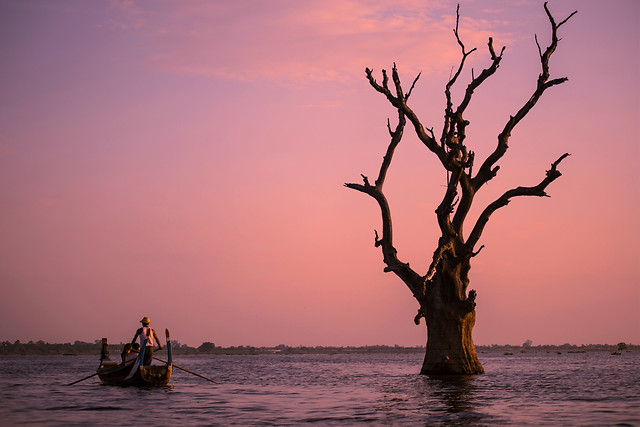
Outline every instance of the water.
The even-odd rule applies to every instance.
[[[640,425],[640,352],[626,352],[616,357],[607,352],[567,353],[518,353],[511,355],[490,352],[479,355],[487,374],[469,377],[433,378],[417,375],[422,359],[421,353],[397,354],[274,355],[244,356],[175,356],[175,364],[220,382],[217,386],[175,368],[169,387],[155,389],[122,388],[101,385],[97,376],[69,387],[63,385],[94,373],[98,360],[98,356],[0,356],[0,426],[29,425],[129,425],[140,422],[146,425],[299,425],[308,423],[318,425],[351,425],[363,423],[376,425]]]

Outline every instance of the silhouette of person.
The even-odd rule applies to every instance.
[[[163,348],[157,335],[155,331],[149,326],[151,322],[150,321],[149,317],[144,317],[140,322],[142,323],[142,327],[137,330],[131,342],[132,347],[138,337],[140,337],[140,346],[142,346],[146,336],[146,345],[144,351],[144,358],[143,365],[150,365],[153,357],[154,337],[157,341],[159,350]]]

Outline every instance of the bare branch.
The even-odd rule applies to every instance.
[[[459,7],[460,9],[459,3],[456,10],[456,26],[454,30],[454,33],[456,37],[456,39],[458,43],[461,48],[463,54],[463,58],[464,58],[476,50],[478,48],[474,48],[470,51],[465,53],[465,47],[461,40],[459,36],[459,16],[460,18],[459,11]]]
[[[467,53],[464,45],[459,36],[459,4],[456,10],[456,26],[453,31],[457,41],[461,49],[462,56],[460,63],[456,72],[450,79],[445,88],[445,93],[447,101],[445,111],[445,122],[441,139],[441,145],[445,145],[447,140],[454,136],[455,128],[452,124],[452,120],[454,120],[453,109],[453,102],[451,96],[451,89],[462,72],[467,57],[477,49],[475,48],[468,52]]]
[[[473,249],[480,237],[491,215],[500,208],[505,206],[510,202],[512,198],[522,196],[528,196],[549,197],[545,190],[548,185],[556,179],[560,177],[561,173],[556,168],[562,160],[569,156],[569,153],[565,153],[552,164],[550,169],[546,171],[546,176],[538,185],[530,187],[517,187],[507,191],[500,197],[486,207],[479,217],[473,229],[470,234],[466,244],[468,252],[473,253]]]
[[[554,79],[549,81],[549,61],[551,56],[555,50],[559,41],[557,31],[560,26],[568,21],[577,11],[573,13],[559,24],[556,23],[545,2],[544,7],[551,25],[551,42],[543,53],[536,36],[535,38],[539,53],[542,71],[538,78],[537,86],[533,94],[514,116],[511,115],[504,128],[498,137],[498,143],[496,148],[484,161],[473,180],[473,185],[476,190],[495,176],[498,170],[496,162],[502,158],[508,149],[508,142],[512,132],[515,127],[529,112],[536,104],[545,91],[550,87],[561,84],[568,80],[566,77]]]
[[[477,88],[497,71],[505,49],[504,47],[500,50],[500,55],[496,55],[493,43],[493,39],[489,37],[488,47],[492,62],[491,66],[485,69],[476,77],[472,79],[465,92],[465,97],[454,113],[452,110],[449,87],[447,88],[448,102],[446,114],[445,127],[449,126],[449,135],[443,135],[445,145],[451,146],[455,150],[459,150],[461,154],[459,165],[463,170],[467,168],[469,169],[468,173],[463,172],[460,177],[460,181],[462,185],[462,199],[460,205],[457,210],[453,222],[453,227],[460,236],[462,233],[462,225],[470,209],[475,194],[475,190],[471,184],[470,175],[471,177],[475,156],[472,151],[468,151],[464,141],[466,134],[466,128],[469,122],[463,119],[463,115],[471,100],[475,89]]]
[[[412,92],[417,82],[421,75],[421,71],[416,77],[413,82],[410,88],[410,89],[405,96],[405,100],[409,100],[408,99]]]
[[[386,72],[383,70],[384,81],[382,86],[378,84],[373,76],[372,70],[368,68],[365,70],[367,78],[374,89],[385,96],[394,107],[403,112],[405,116],[409,119],[414,126],[415,131],[418,137],[431,151],[437,155],[443,165],[447,167],[446,161],[447,161],[444,151],[437,143],[433,136],[427,132],[415,113],[406,103],[407,96],[403,94],[399,77],[395,63],[392,74],[395,87],[395,96],[390,90],[387,83],[388,79]],[[417,80],[416,77],[414,84]]]
[[[377,230],[374,230],[375,236],[374,245],[375,247],[379,247],[382,243],[379,237]]]
[[[432,128],[425,128],[415,113],[407,103],[421,75],[416,76],[407,92],[403,91],[401,80],[395,62],[391,74],[382,69],[382,82],[378,83],[373,76],[373,71],[367,67],[365,72],[370,85],[378,92],[384,95],[397,112],[398,122],[394,129],[388,119],[387,124],[390,140],[377,177],[373,186],[366,176],[362,175],[363,183],[348,183],[344,186],[367,194],[376,200],[381,210],[382,222],[382,231],[380,235],[375,231],[374,245],[381,248],[386,272],[392,272],[402,279],[422,306],[429,297],[431,286],[442,286],[445,282],[451,284],[453,293],[448,295],[464,305],[469,312],[475,308],[475,292],[466,293],[471,258],[477,256],[484,246],[476,251],[474,249],[491,215],[515,197],[524,196],[547,196],[545,188],[561,175],[557,168],[559,164],[568,154],[562,156],[552,164],[545,177],[539,184],[531,187],[517,187],[507,191],[483,210],[465,243],[462,228],[478,189],[498,173],[499,167],[496,163],[506,153],[511,132],[536,104],[546,89],[566,82],[566,77],[550,79],[549,70],[549,61],[558,43],[557,31],[571,16],[557,24],[545,4],[545,8],[551,25],[552,40],[547,48],[543,49],[535,36],[542,69],[533,94],[507,122],[499,136],[496,148],[480,166],[473,178],[474,152],[468,149],[465,143],[466,129],[469,123],[464,117],[476,89],[497,72],[506,47],[497,52],[491,37],[486,45],[492,63],[479,73],[471,69],[471,80],[467,86],[461,103],[455,108],[452,99],[452,88],[459,80],[467,59],[476,49],[467,50],[459,34],[460,15],[457,7],[454,34],[461,51],[460,62],[445,85],[446,104],[442,136],[437,142]],[[393,241],[391,214],[389,204],[383,192],[383,188],[396,148],[401,140],[407,122],[411,122],[420,141],[437,156],[447,173],[447,184],[444,196],[436,211],[437,218],[442,234],[425,276],[418,275],[410,266],[399,259]],[[444,278],[451,274],[458,275],[457,279]],[[448,268],[457,265],[460,269],[455,272]]]
[[[366,68],[365,71],[368,80],[371,86],[377,91],[387,96],[387,98],[393,97],[388,89],[388,78],[385,70],[382,70],[383,76],[383,85],[381,86],[378,84],[373,76],[373,70]]]
[[[396,89],[396,93],[397,99],[401,101],[404,104],[406,100],[402,89],[397,69],[395,62],[394,61],[392,72],[392,78],[394,82],[394,85]]]
[[[466,137],[466,128],[470,123],[462,117],[470,103],[474,92],[479,86],[496,72],[502,59],[505,47],[501,48],[500,55],[496,54],[492,37],[488,41],[488,50],[492,61],[491,65],[476,76],[472,69],[472,80],[467,86],[463,100],[454,112],[451,90],[463,70],[466,59],[475,49],[467,52],[459,34],[459,5],[456,14],[456,26],[454,33],[461,50],[462,56],[457,71],[450,79],[445,88],[446,101],[445,118],[440,144],[443,150],[448,151],[447,155],[448,165],[447,170],[452,171],[457,168],[462,170],[458,175],[458,180],[462,185],[462,198],[455,215],[453,227],[449,221],[447,212],[446,225],[442,217],[443,211],[439,212],[439,221],[444,232],[453,235],[462,235],[462,224],[468,213],[475,193],[470,178],[474,161],[474,153],[468,150],[464,141]],[[464,170],[469,168],[468,175]]]
[[[505,49],[504,45],[501,50],[500,55],[496,55],[493,45],[493,38],[489,36],[488,46],[491,56],[492,61],[495,61],[503,55]]]
[[[383,260],[386,265],[385,272],[393,272],[402,279],[416,296],[422,291],[414,285],[420,282],[420,276],[410,268],[409,264],[403,262],[398,259],[396,250],[393,245],[392,222],[390,208],[387,200],[382,191],[383,185],[394,154],[395,149],[401,140],[406,120],[403,112],[398,109],[399,120],[395,130],[392,131],[388,120],[387,125],[391,138],[387,151],[383,159],[379,174],[374,186],[370,184],[368,179],[365,175],[361,175],[363,179],[364,184],[346,183],[345,186],[367,194],[376,200],[381,210],[383,227],[381,239],[375,230],[375,247],[382,247]]]
[[[384,183],[385,178],[393,156],[395,149],[399,143],[402,138],[404,128],[406,121],[404,114],[399,110],[399,120],[395,130],[391,132],[389,122],[388,127],[391,136],[391,140],[386,153],[384,157],[378,177],[375,183],[376,187],[381,191]]]
[[[488,78],[496,72],[502,59],[502,57],[505,47],[502,48],[500,55],[496,55],[493,45],[493,40],[490,36],[488,43],[488,46],[492,61],[491,67],[484,69],[478,77],[473,79],[471,83],[469,84],[465,93],[465,97],[456,111],[457,115],[461,116],[469,104],[474,91],[478,87]]]
[[[481,247],[476,251],[471,253],[471,256],[474,257],[478,255],[485,246],[486,245],[481,245]]]

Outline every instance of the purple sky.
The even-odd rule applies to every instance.
[[[142,316],[151,316],[154,328],[170,328],[175,339],[194,346],[208,340],[220,345],[424,345],[425,327],[412,324],[418,305],[397,277],[384,273],[381,253],[373,245],[373,229],[381,229],[378,208],[371,199],[341,185],[376,175],[387,143],[386,120],[397,116],[390,105],[366,81],[363,68],[390,69],[395,60],[406,86],[422,71],[410,103],[426,126],[441,130],[444,107],[444,86],[460,55],[454,36],[456,2],[446,0],[200,1],[22,1],[0,1],[0,340],[91,341],[106,336],[113,342],[130,340]],[[470,286],[478,291],[475,344],[520,344],[529,338],[536,344],[640,342],[639,191],[639,2],[631,0],[602,1],[554,0],[549,7],[558,20],[579,11],[561,30],[562,41],[550,64],[552,77],[569,76],[569,82],[551,89],[514,132],[499,175],[477,196],[475,214],[511,186],[537,184],[552,161],[565,152],[573,154],[560,165],[563,176],[547,189],[552,198],[519,198],[493,216],[480,243],[486,246],[472,266]],[[461,37],[468,48],[477,47],[461,82],[488,65],[487,38],[507,47],[499,71],[474,94],[467,140],[480,159],[491,151],[505,122],[531,95],[540,69],[534,35],[548,44],[550,27],[540,1],[461,0]],[[433,155],[407,131],[390,171],[385,191],[391,202],[398,253],[418,271],[426,271],[439,236],[434,211],[441,198],[445,176]]]

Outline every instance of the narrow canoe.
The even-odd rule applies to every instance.
[[[144,350],[145,346],[143,345],[139,355],[134,359],[122,363],[113,361],[109,357],[108,346],[106,337],[102,339],[102,349],[100,363],[97,372],[102,383],[110,385],[152,387],[168,385],[172,371],[172,360],[170,339],[168,330],[165,330],[166,334],[166,345],[168,352],[168,359],[166,363],[162,365],[151,365],[143,366],[144,354]]]

